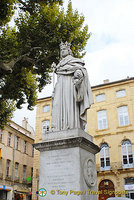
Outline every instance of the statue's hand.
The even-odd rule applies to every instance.
[[[76,88],[79,88],[82,82],[83,78],[79,79],[74,79],[73,81]]]
[[[51,66],[55,71],[56,65],[56,63],[54,61]]]
[[[76,88],[79,88],[83,80],[83,74],[81,70],[76,70],[74,74],[73,81]]]

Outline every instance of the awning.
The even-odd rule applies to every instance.
[[[31,191],[27,188],[19,187],[15,190],[14,191],[14,192],[19,193],[29,193]]]
[[[0,190],[4,190],[9,191],[13,190],[13,188],[8,186],[2,185],[0,185]]]

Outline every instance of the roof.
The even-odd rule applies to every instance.
[[[51,96],[49,96],[47,97],[42,98],[36,100],[38,101],[43,100],[53,97]]]
[[[93,88],[101,87],[105,86],[119,83],[124,82],[131,81],[129,80],[134,80],[134,77],[129,77],[131,78],[127,77],[129,78],[118,80],[119,81],[114,81],[110,82],[97,85],[90,87]]]
[[[128,77],[128,78],[115,81],[105,83],[93,86],[91,86],[91,89],[98,88],[98,87],[102,87],[115,84],[121,83],[129,81],[134,80],[134,77]],[[51,96],[49,96],[47,97],[42,98],[36,100],[38,101],[43,100],[53,97]]]
[[[19,125],[13,121],[11,121],[7,126],[11,127],[14,131],[15,130],[25,136],[33,140],[34,140],[34,135],[32,134],[33,133],[23,127]]]

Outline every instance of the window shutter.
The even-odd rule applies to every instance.
[[[108,128],[107,127],[107,115],[106,110],[102,110],[97,112],[98,128],[99,130],[104,129]]]
[[[100,152],[100,158],[104,158],[104,148],[102,148]]]
[[[109,157],[109,147],[105,147],[105,157]]]
[[[122,145],[122,155],[127,155],[126,146],[127,145]]]
[[[131,155],[132,153],[132,147],[130,143],[128,146],[127,144],[128,149],[127,147],[128,151],[128,154]]]

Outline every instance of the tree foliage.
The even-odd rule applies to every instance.
[[[79,11],[73,11],[71,1],[69,2],[68,7],[66,13],[62,5],[63,1],[59,0],[19,0],[13,3],[17,6],[18,16],[15,20],[15,27],[9,27],[9,25],[3,26],[1,30],[2,32],[0,36],[0,84],[1,102],[10,100],[14,102],[17,108],[21,108],[21,105],[27,102],[28,104],[28,109],[32,109],[36,103],[37,95],[37,91],[41,91],[46,84],[50,83],[51,79],[49,73],[53,71],[51,65],[53,62],[58,63],[60,58],[59,53],[59,45],[63,40],[63,42],[67,41],[71,43],[73,54],[77,57],[83,57],[85,53],[84,48],[90,35],[88,32],[88,27],[83,25],[84,23],[84,17],[77,12]],[[9,12],[8,16],[11,16],[12,11]],[[5,116],[4,121],[9,118]],[[7,14],[4,20],[8,19]],[[8,106],[4,105],[3,110]],[[12,9],[13,8],[13,4],[11,4]],[[13,110],[11,108],[11,113]]]
[[[13,101],[12,100],[8,100],[2,99],[0,102],[0,129],[4,129],[5,126],[9,120],[13,115],[13,111],[15,111],[15,105]]]
[[[13,5],[15,1],[16,0],[1,0],[0,3],[0,26],[2,26],[6,24],[6,23],[10,21],[11,17],[14,13],[14,10]]]

